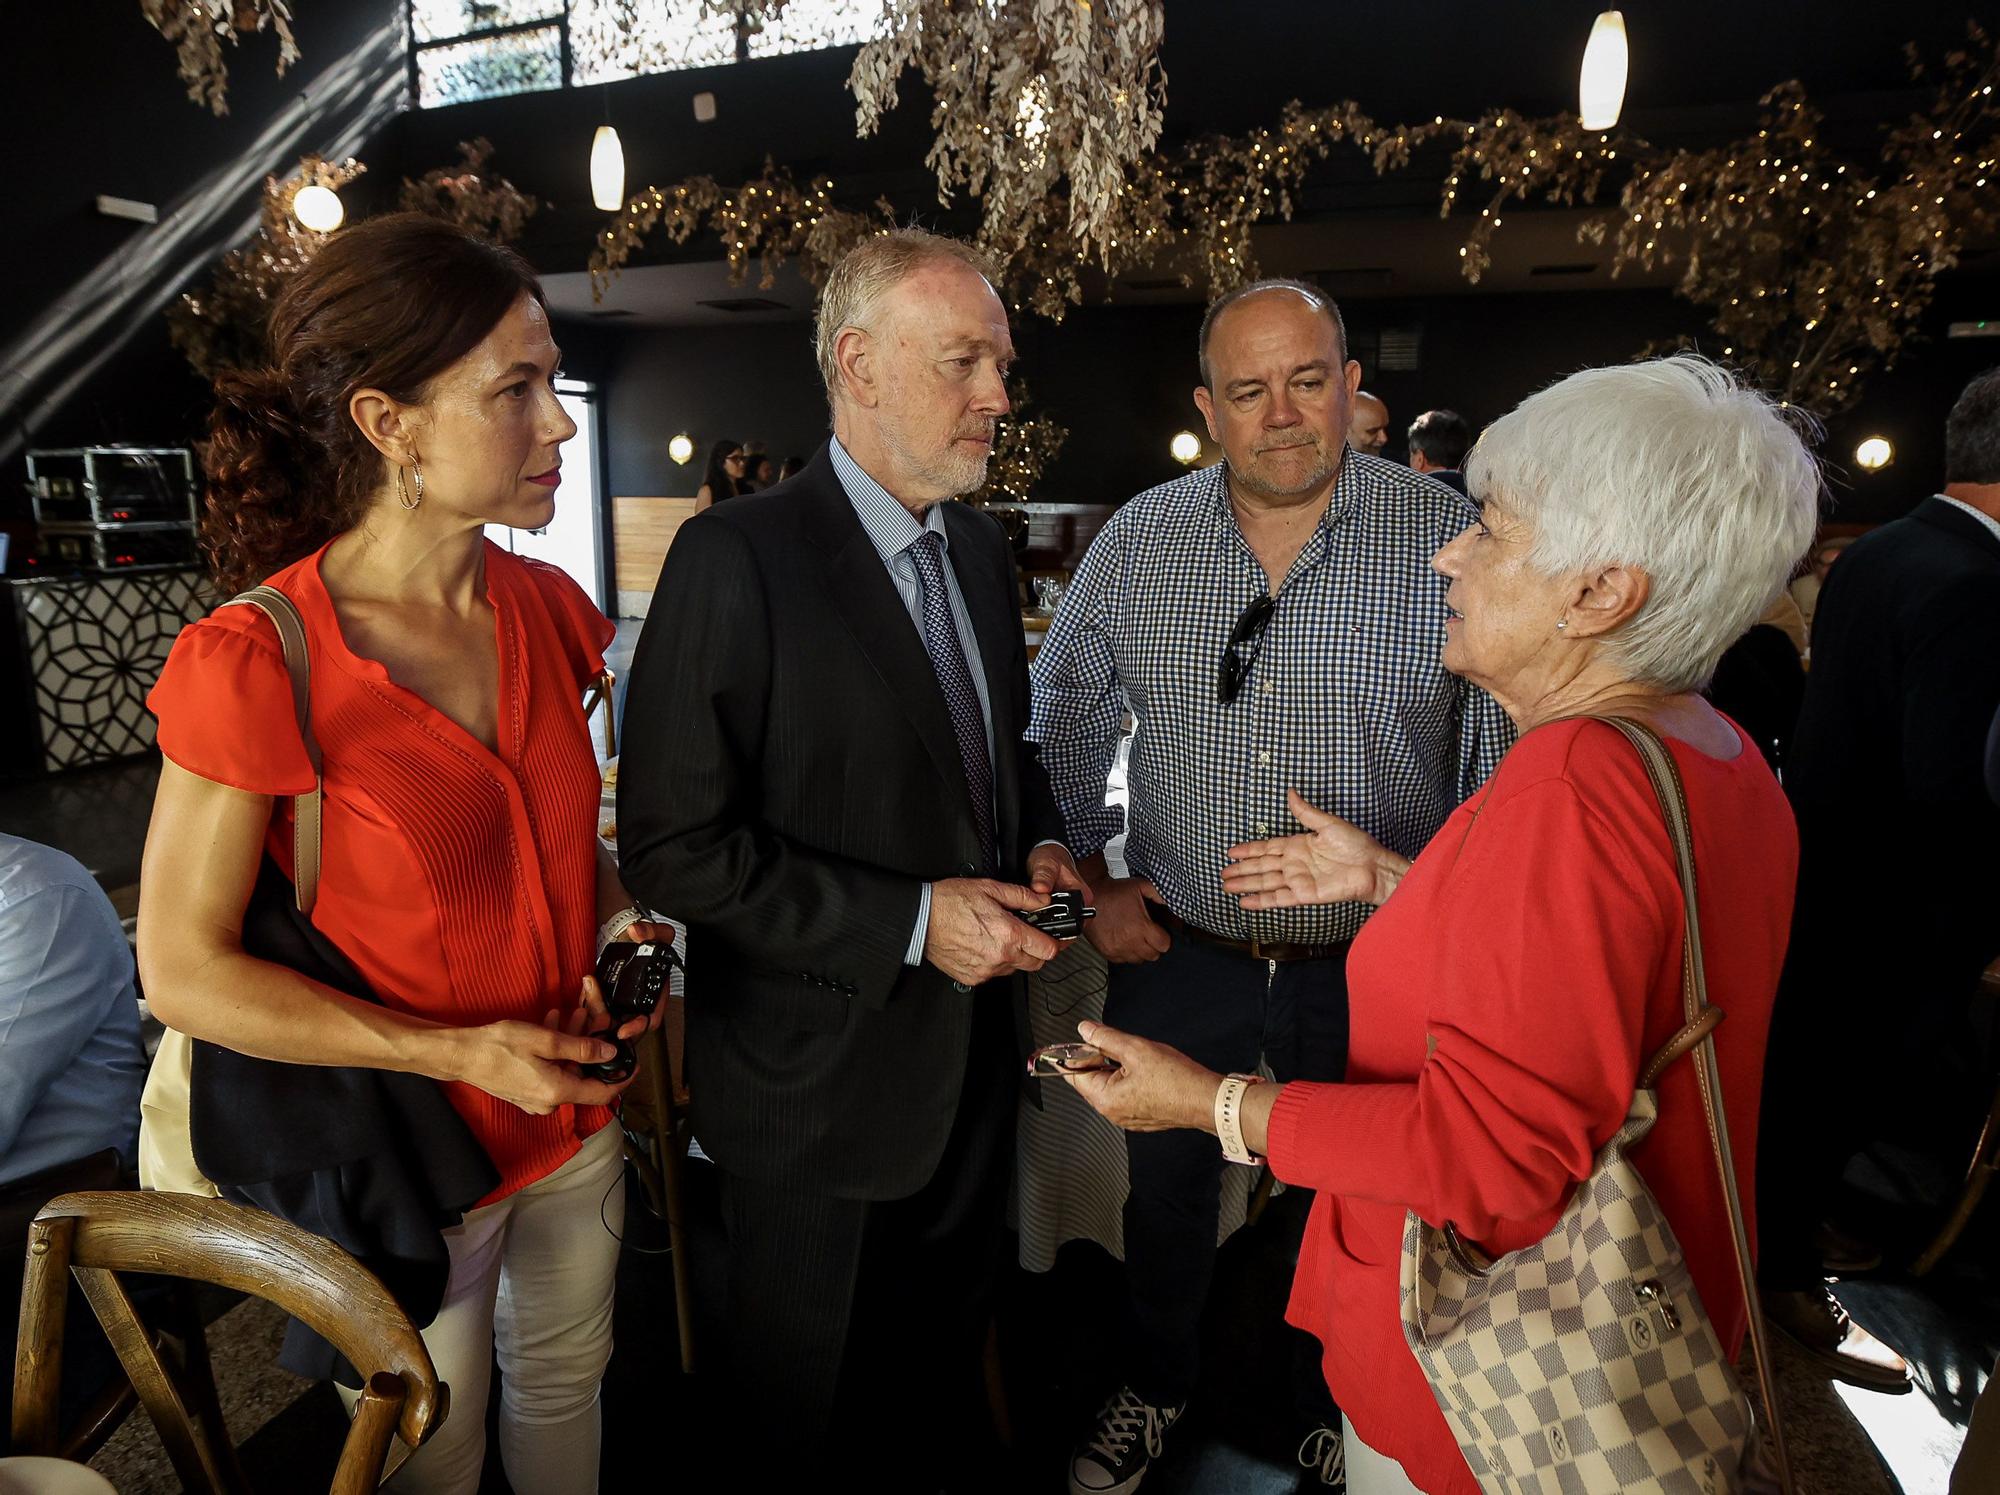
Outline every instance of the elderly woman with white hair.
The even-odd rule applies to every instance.
[[[1465,467],[1481,516],[1433,559],[1450,584],[1445,666],[1492,693],[1522,729],[1518,745],[1412,863],[1292,795],[1303,833],[1231,847],[1223,884],[1250,909],[1357,900],[1379,906],[1350,954],[1351,1051],[1345,1084],[1248,1084],[1209,1072],[1173,1050],[1091,1023],[1080,1030],[1120,1067],[1070,1080],[1101,1113],[1130,1130],[1215,1129],[1224,1084],[1246,1148],[1289,1184],[1318,1190],[1287,1316],[1322,1340],[1324,1373],[1346,1419],[1349,1488],[1459,1495],[1479,1488],[1401,1331],[1398,1280],[1406,1211],[1457,1231],[1495,1257],[1541,1240],[1627,1116],[1643,1064],[1682,1027],[1683,899],[1665,820],[1639,753],[1603,716],[1636,719],[1666,741],[1689,803],[1708,996],[1728,1017],[1715,1040],[1741,1198],[1748,1207],[1765,1042],[1793,899],[1798,841],[1788,805],[1758,749],[1699,694],[1725,648],[1760,616],[1814,533],[1819,485],[1815,462],[1773,404],[1703,359],[1682,356],[1579,373],[1534,396],[1486,430]],[[1676,1064],[1659,1084],[1659,1121],[1632,1158],[1678,1237],[1725,1354],[1733,1355],[1748,1324],[1725,1205],[1691,1065]]]

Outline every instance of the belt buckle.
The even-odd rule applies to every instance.
[[[1247,943],[1251,957],[1260,960],[1273,958],[1264,953],[1264,942],[1253,937]]]

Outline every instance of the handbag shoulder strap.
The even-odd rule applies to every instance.
[[[1691,1047],[1715,1165],[1727,1208],[1739,1278],[1744,1295],[1760,1389],[1781,1488],[1789,1495],[1793,1488],[1780,1419],[1772,1357],[1756,1284],[1754,1267],[1734,1166],[1713,1035],[1720,1012],[1708,1004],[1699,923],[1692,836],[1684,787],[1676,764],[1661,738],[1650,727],[1628,718],[1592,717],[1619,730],[1638,751],[1663,811],[1675,856],[1685,912],[1683,956],[1683,1002],[1688,1025],[1646,1071],[1651,1078]],[[1696,1027],[1701,1030],[1690,1046],[1680,1041]]]
[[[292,600],[281,590],[262,584],[232,598],[221,606],[245,605],[257,607],[271,620],[279,636],[291,684],[298,727],[314,777],[314,789],[294,797],[294,879],[296,903],[300,912],[309,916],[315,903],[320,867],[323,774],[321,753],[310,722],[310,663],[304,622]]]

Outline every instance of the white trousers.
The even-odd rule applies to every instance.
[[[1374,1450],[1364,1443],[1343,1413],[1343,1439],[1348,1495],[1424,1495],[1405,1475],[1400,1463]]]
[[[450,1386],[448,1417],[436,1434],[403,1465],[385,1488],[397,1495],[474,1495],[480,1483],[492,1365],[497,1354],[503,1380],[498,1430],[507,1479],[519,1495],[597,1495],[601,1439],[599,1387],[611,1353],[614,1280],[626,1206],[618,1128],[614,1123],[598,1131],[561,1169],[499,1201],[468,1213],[460,1225],[444,1233],[452,1262],[442,1307],[422,1336],[441,1380]],[[350,1411],[359,1394],[342,1391]]]

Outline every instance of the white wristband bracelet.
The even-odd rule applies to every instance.
[[[610,917],[598,930],[596,953],[601,956],[606,946],[625,932],[633,924],[641,921],[646,915],[636,906],[630,906]]]
[[[1244,1140],[1241,1127],[1243,1098],[1249,1087],[1262,1081],[1259,1075],[1230,1074],[1219,1086],[1214,1103],[1214,1118],[1218,1136],[1226,1161],[1244,1165],[1259,1165],[1263,1159],[1251,1153]]]

